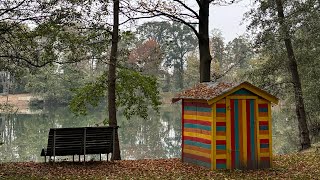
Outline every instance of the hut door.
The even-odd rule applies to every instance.
[[[253,169],[257,167],[256,133],[256,125],[255,127],[256,117],[255,113],[256,105],[256,99],[230,99],[229,113],[231,130],[230,143],[231,147],[229,146],[231,151],[230,152],[231,157],[229,156],[231,160],[230,164],[231,168],[242,169]]]

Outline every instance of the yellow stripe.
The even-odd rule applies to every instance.
[[[225,154],[217,154],[216,157],[216,159],[227,159],[227,155]]]
[[[212,122],[212,117],[201,116],[189,115],[184,115],[184,119],[197,120],[203,121],[207,121]]]
[[[269,152],[267,153],[262,153],[261,152],[260,157],[270,157],[270,153]]]
[[[211,135],[207,135],[191,132],[185,132],[184,135],[187,136],[192,137],[196,137],[208,140],[211,140]]]
[[[230,116],[230,100],[227,96],[226,103],[226,132],[227,138],[228,140],[226,141],[227,145],[226,149],[227,151],[227,157],[226,155],[227,163],[227,169],[231,169],[231,141],[230,143],[231,137],[231,133]]]
[[[184,149],[194,150],[197,151],[209,154],[211,153],[211,150],[209,149],[207,149],[195,146],[189,145],[184,145]]]
[[[244,96],[230,96],[227,98],[234,99],[257,99],[257,96],[248,96],[242,95]]]
[[[190,128],[184,128],[184,131],[187,132],[191,132],[203,134],[207,135],[211,135],[212,132],[210,131],[200,129]]]
[[[273,164],[272,156],[273,158],[272,151],[272,124],[271,109],[271,104],[269,101],[268,106],[268,108],[269,112],[268,110],[269,121],[267,122],[269,122],[268,126],[269,124],[268,130],[269,128],[269,145],[270,161],[270,166],[273,167],[273,166],[272,162]]]
[[[217,135],[216,140],[226,140],[226,136],[218,136]]]
[[[216,118],[216,104],[214,104],[212,108],[212,115],[213,119],[212,128],[212,140],[211,144],[212,150],[211,155],[212,153],[211,164],[212,165],[211,169],[214,170],[216,169],[216,120],[215,122]]]
[[[216,117],[216,122],[226,122],[226,117]]]
[[[255,150],[256,148],[257,152],[258,165],[260,165],[260,159],[261,155],[260,150],[260,140],[259,136],[260,138],[259,133],[260,135],[259,128],[259,122],[260,121],[256,120],[256,125],[255,129],[256,133],[255,138],[256,136],[255,141],[256,139],[256,145]],[[258,111],[259,113],[258,103],[259,102],[255,101],[255,119],[258,119],[259,116]]]
[[[258,104],[264,104],[270,102],[264,99],[259,98],[258,100]]]
[[[269,139],[269,135],[259,135],[259,139]]]
[[[243,126],[242,124],[243,132],[245,132],[241,135],[243,135],[243,161],[245,165],[249,164],[247,162],[247,131],[246,116],[247,116],[246,113],[246,100],[243,100],[242,103],[242,112],[243,110],[242,117],[242,122]]]
[[[226,99],[221,99],[221,100],[216,103],[218,104],[226,104]]]
[[[268,117],[258,117],[258,121],[269,121],[270,118]]]
[[[209,158],[211,158],[211,155],[209,154],[197,151],[194,150],[184,149],[184,153],[187,153],[195,155],[204,157]]]

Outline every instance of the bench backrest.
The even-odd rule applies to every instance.
[[[113,145],[117,127],[83,127],[81,128],[54,128],[50,129],[49,133],[47,151],[46,155],[51,156],[77,155],[90,154],[107,154],[113,152]]]

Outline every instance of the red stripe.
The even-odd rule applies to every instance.
[[[216,144],[219,145],[226,145],[226,140],[216,140]]]
[[[216,104],[216,108],[226,108],[226,104]]]
[[[234,100],[230,100],[231,112],[231,163],[232,169],[235,168],[235,137],[234,128],[235,130],[234,121],[234,111],[235,109],[234,104]]]
[[[191,140],[192,141],[199,142],[207,144],[211,144],[211,140],[208,140],[196,137],[184,136],[184,140]]]
[[[226,159],[216,159],[216,163],[219,164],[226,164]]]
[[[192,154],[186,153],[184,153],[184,155],[185,157],[194,159],[209,163],[211,163],[211,159],[209,158],[204,157]]]
[[[211,126],[211,122],[206,121],[192,120],[188,119],[184,119],[184,123],[195,124],[207,126]]]
[[[259,121],[259,125],[268,125],[268,121]]]
[[[246,100],[246,113],[247,129],[247,152],[248,164],[250,164],[251,160],[251,148],[250,133],[250,100]]]
[[[183,154],[184,150],[184,107],[185,103],[183,99],[182,100],[182,144],[181,142],[182,150],[181,155],[182,159],[182,163],[184,161],[183,156],[184,158],[184,152]]]
[[[260,160],[263,161],[270,161],[270,157],[261,157]]]
[[[196,107],[202,107],[211,108],[211,106],[205,103],[201,103],[191,102],[185,102],[185,106],[196,106],[194,107],[198,106]]]
[[[216,125],[219,126],[226,126],[226,122],[217,122]]]
[[[268,104],[258,104],[258,108],[268,108]]]
[[[263,144],[269,144],[269,139],[260,139],[260,143]]]

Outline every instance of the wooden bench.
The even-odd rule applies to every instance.
[[[53,161],[55,161],[55,156],[65,156],[72,155],[74,160],[74,155],[79,155],[79,162],[80,160],[80,155],[84,155],[84,162],[85,160],[85,155],[90,154],[100,154],[100,161],[101,159],[101,154],[107,154],[107,162],[109,153],[114,153],[114,143],[118,127],[81,127],[79,128],[51,128],[49,132],[48,139],[48,144],[46,149],[42,149],[41,156],[45,156],[45,163],[47,156],[53,157]]]

